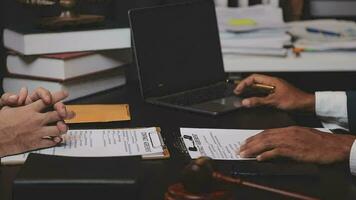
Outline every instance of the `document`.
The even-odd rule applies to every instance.
[[[261,130],[252,130],[230,129],[209,129],[187,128],[181,128],[180,130],[181,136],[188,151],[191,158],[196,159],[203,156],[206,156],[216,160],[252,160],[256,158],[241,158],[238,154],[240,147],[244,143],[246,139],[263,131]]]
[[[110,157],[115,156],[156,155],[164,152],[163,143],[160,134],[154,126],[153,128],[133,129],[107,129],[85,130],[69,130],[66,135],[63,136],[63,142],[60,146],[34,151],[32,153],[63,156],[80,157]],[[5,164],[18,163],[24,162],[30,152],[28,153],[2,158],[1,162]]]
[[[240,147],[244,144],[246,139],[259,133],[264,130],[256,130],[234,129],[210,129],[188,128],[181,128],[180,131],[181,137],[191,158],[196,159],[203,156],[209,157],[215,160],[254,160],[257,158],[241,158],[238,154]],[[330,132],[330,130],[326,129],[316,129],[325,132]]]

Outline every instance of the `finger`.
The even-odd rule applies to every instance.
[[[258,161],[264,161],[269,160],[280,157],[291,157],[290,151],[285,148],[277,148],[272,150],[264,152],[256,157]]]
[[[19,95],[18,101],[18,105],[24,105],[27,97],[28,95],[28,89],[25,87],[24,87],[20,89],[19,93],[18,97]]]
[[[42,139],[39,141],[36,149],[40,149],[45,148],[53,147],[61,143],[62,139],[61,141],[60,137],[56,137],[52,139]]]
[[[265,105],[270,105],[271,103],[270,98],[269,100],[269,96],[265,97],[254,97],[243,99],[242,104],[242,106],[249,108],[254,107]]]
[[[41,130],[36,133],[39,139],[40,138],[44,138],[55,137],[59,137],[65,133],[66,132],[61,132],[61,130],[59,129],[57,125],[53,125],[55,126],[46,126],[41,128]]]
[[[4,106],[0,109],[3,110],[5,110],[10,108],[12,108],[8,106]]]
[[[6,93],[2,95],[1,100],[1,106],[18,106],[18,102],[19,96],[15,94],[10,93]]]
[[[67,111],[67,115],[65,119],[68,120],[75,118],[76,114],[74,111]]]
[[[27,105],[33,103],[33,102],[30,97],[31,96],[27,96],[25,101],[25,105]]]
[[[263,135],[265,135],[268,130],[264,130],[266,131],[263,131],[257,134],[246,139],[244,145],[245,145],[255,140],[259,137],[263,137]]]
[[[58,121],[56,125],[61,134],[65,134],[68,130],[68,126],[62,121]]]
[[[44,125],[57,122],[62,120],[62,118],[58,112],[56,111],[50,111],[42,114],[43,116],[43,125]]]
[[[286,129],[288,128],[277,128],[273,129],[267,129],[255,135],[250,137],[245,140],[245,144],[247,144],[255,140],[258,140],[264,138],[272,139],[277,137],[278,138],[279,138],[279,134],[286,132]]]
[[[56,92],[52,94],[52,100],[51,105],[53,105],[59,102],[59,101],[64,100],[67,96],[68,98],[68,92],[61,90],[63,91]],[[50,105],[45,104],[42,100],[37,100],[37,101],[29,105],[31,107],[35,110],[38,111],[40,111],[44,109]]]
[[[245,89],[247,87],[251,86],[255,83],[266,84],[271,84],[273,77],[268,76],[259,74],[254,74],[241,81],[235,89],[235,93],[238,94],[242,93]]]
[[[262,153],[263,152],[268,151],[276,147],[272,140],[261,139],[263,140],[255,140],[245,145],[244,148],[241,148],[240,151],[239,155],[244,158],[250,157],[254,157]]]
[[[240,156],[241,154],[244,156],[250,156],[250,154],[258,154],[255,152],[260,152],[264,150],[265,149],[271,149],[275,146],[273,143],[273,138],[274,132],[271,128],[271,130],[266,130],[245,140],[245,143],[242,145],[241,146],[239,150]]]
[[[253,79],[250,75],[249,77],[241,81],[236,87],[234,91],[237,94],[241,94],[247,87],[251,86],[254,82],[253,83]]]
[[[49,90],[48,92],[48,90],[41,87],[37,88],[35,91],[34,90],[30,96],[31,101],[34,102],[40,99],[43,100],[44,103],[48,105],[52,103],[52,96],[50,92]]]
[[[75,112],[70,110],[68,111],[66,106],[61,102],[60,102],[56,104],[55,103],[54,109],[55,107],[55,110],[59,113],[63,120],[64,119],[69,120],[69,119],[73,119],[75,116],[76,115]]]
[[[67,116],[67,113],[66,106],[61,102],[59,102],[55,104],[54,107],[55,111],[57,111],[64,120]]]

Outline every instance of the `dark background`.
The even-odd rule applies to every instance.
[[[5,60],[6,56],[6,51],[3,46],[2,30],[10,25],[13,26],[18,24],[20,25],[26,23],[32,23],[41,16],[48,16],[59,13],[58,6],[50,7],[34,7],[20,4],[14,0],[1,0],[0,3],[0,51],[0,78],[2,78],[6,72]],[[356,73],[338,72],[319,73],[315,72],[316,73],[274,73],[271,75],[279,76],[291,82],[301,88],[308,91],[323,90],[356,90]],[[104,15],[109,19],[117,21],[121,26],[128,26],[127,11],[132,8],[158,5],[168,3],[174,3],[188,1],[190,0],[119,0],[115,1],[109,1],[99,4],[89,4],[83,5],[83,3],[79,3],[78,9],[87,13],[98,13]],[[285,11],[285,18],[288,22],[289,18],[290,9],[287,3],[288,1],[280,1]],[[130,81],[135,80],[135,66],[131,65],[128,71]],[[308,13],[307,6],[304,13]],[[307,18],[306,14],[303,18]]]

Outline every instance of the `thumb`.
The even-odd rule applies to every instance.
[[[247,108],[260,106],[264,105],[268,105],[269,103],[266,97],[252,97],[250,98],[245,99],[242,101],[242,105],[245,107],[249,107]]]
[[[18,102],[19,96],[15,94],[10,93],[6,93],[2,95],[0,104],[2,105],[0,106],[18,106]]]

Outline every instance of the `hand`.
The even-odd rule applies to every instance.
[[[46,89],[40,87],[36,89],[31,93],[33,94],[28,95],[28,90],[26,87],[22,87],[24,88],[21,88],[18,94],[8,93],[3,94],[0,100],[0,107],[7,106],[12,107],[16,107],[30,104],[40,99],[47,105],[53,104],[54,104],[54,110],[55,109],[64,119],[66,117],[67,113],[66,108],[62,102],[55,103],[55,105],[53,102],[53,98],[51,92]],[[67,98],[68,94],[67,92],[63,91],[63,98]]]
[[[65,133],[68,128],[63,121],[65,119],[69,119],[75,116],[73,112],[68,112],[64,118],[56,111],[51,111],[43,113],[42,112],[45,108],[59,102],[65,98],[68,94],[62,91],[52,94],[52,104],[50,105],[45,104],[42,99],[35,102],[24,106],[13,108],[6,106],[1,109],[0,114],[0,157],[24,152],[36,149],[51,147],[56,145],[61,142],[61,134]],[[49,137],[54,139],[43,139]],[[54,124],[56,125],[49,125]]]
[[[257,161],[263,161],[279,157],[283,157],[290,158],[297,161],[324,164],[328,164],[348,160],[352,145],[356,138],[355,136],[347,135],[338,135],[319,131],[315,129],[300,127],[288,127],[284,128],[267,130],[260,133],[247,139],[244,145],[241,146],[239,153],[241,157],[253,157],[257,156]]]
[[[235,93],[238,95],[244,92],[245,89],[257,83],[275,86],[274,92],[265,97],[253,97],[242,100],[242,105],[246,107],[252,107],[264,105],[271,106],[284,110],[292,111],[293,110],[315,112],[315,95],[307,93],[302,91],[283,80],[278,78],[263,75],[255,74],[241,81],[235,89]]]

